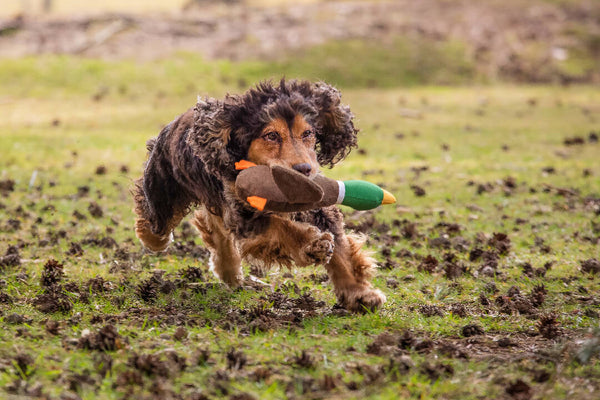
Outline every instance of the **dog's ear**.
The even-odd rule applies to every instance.
[[[338,162],[345,158],[352,148],[356,147],[358,129],[355,128],[353,122],[353,115],[348,106],[341,104],[341,92],[332,86],[322,82],[318,82],[313,85],[312,95],[314,103],[318,113],[317,122],[317,148],[318,160],[321,165],[331,167]]]
[[[237,155],[230,150],[235,148],[234,139],[232,134],[231,117],[231,108],[235,107],[237,97],[229,96],[222,102],[212,99],[199,99],[194,111],[194,123],[192,132],[188,135],[187,142],[193,152],[202,162],[208,172],[222,181],[234,181],[236,175],[235,164]]]

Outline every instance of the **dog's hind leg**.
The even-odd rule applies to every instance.
[[[173,239],[171,230],[169,234],[163,235],[157,235],[152,232],[150,226],[149,222],[144,218],[138,217],[135,222],[135,229],[136,235],[140,240],[145,248],[153,252],[161,252],[167,249],[167,248]]]
[[[172,240],[172,231],[181,221],[187,212],[187,208],[182,208],[178,210],[173,210],[173,215],[165,224],[165,233],[161,234],[157,234],[152,231],[152,225],[148,216],[148,205],[142,187],[142,179],[137,181],[134,190],[134,198],[135,206],[134,211],[137,216],[135,223],[135,231],[136,235],[147,249],[154,252],[161,252],[165,250]]]
[[[237,288],[242,284],[243,276],[241,265],[241,258],[239,252],[233,239],[233,235],[225,230],[222,218],[210,213],[203,208],[194,213],[192,224],[199,230],[205,245],[209,247],[211,253],[210,260],[210,265],[211,271],[231,288]]]

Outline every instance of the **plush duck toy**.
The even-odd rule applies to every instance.
[[[365,181],[357,180],[339,181],[318,175],[311,179],[304,175],[291,169],[277,166],[272,167],[257,165],[245,160],[236,163],[236,169],[242,170],[238,175],[235,185],[236,192],[239,197],[246,200],[251,206],[261,211],[292,212],[309,210],[329,206],[335,204],[342,204],[358,210],[366,210],[375,208],[383,204],[392,204],[397,201],[392,194],[376,185]]]

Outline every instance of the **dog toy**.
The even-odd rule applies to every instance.
[[[235,189],[238,196],[247,201],[252,207],[261,211],[292,212],[309,210],[337,204],[345,205],[358,210],[365,210],[372,209],[384,204],[392,204],[397,201],[392,194],[376,185],[365,181],[358,180],[338,181],[318,174],[312,179],[294,170],[278,166],[271,167],[262,165],[257,165],[245,160],[236,163],[236,169],[241,170],[236,180]]]

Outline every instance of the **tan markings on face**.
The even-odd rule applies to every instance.
[[[311,177],[318,172],[318,164],[315,149],[316,142],[314,128],[306,121],[302,115],[296,115],[293,121],[291,129],[283,118],[277,118],[270,122],[263,130],[260,136],[252,142],[248,152],[248,160],[259,165],[267,165],[271,166],[278,165],[291,168],[295,165],[307,163],[312,167]]]

